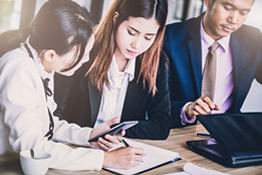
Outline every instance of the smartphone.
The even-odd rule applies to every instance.
[[[99,137],[103,137],[103,139],[106,134],[115,135],[119,133],[123,130],[126,130],[134,126],[139,122],[137,121],[124,121],[126,122],[122,122],[117,124],[112,125],[110,129],[92,138],[87,141],[90,142],[95,142],[97,141]]]

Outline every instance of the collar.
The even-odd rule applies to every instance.
[[[32,54],[33,58],[32,59],[35,64],[36,67],[41,77],[41,78],[45,79],[47,78],[52,79],[53,73],[54,72],[50,72],[50,73],[45,71],[40,58],[38,55],[37,51],[30,45],[29,40],[30,37],[29,36],[26,40],[24,44],[23,42],[21,45],[22,50],[23,50],[27,53],[30,58],[31,58],[27,50],[24,45],[25,45],[25,43],[26,43]]]
[[[125,70],[122,72],[119,71],[118,68],[116,61],[115,55],[113,55],[112,61],[110,66],[108,74],[108,78],[111,79],[114,77],[116,77],[127,74],[128,76],[128,80],[131,81],[134,79],[135,67],[135,65],[136,59],[131,59],[129,60],[127,65],[126,66]]]
[[[203,17],[201,20],[200,30],[201,34],[201,38],[203,42],[207,45],[207,49],[208,48],[216,41],[206,33],[203,26]],[[230,39],[231,35],[229,35],[225,37],[220,38],[222,39],[217,40],[217,41],[225,52],[229,52],[228,51],[230,47]]]

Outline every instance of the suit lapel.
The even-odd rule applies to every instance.
[[[244,62],[246,56],[248,58],[247,54],[245,51],[246,49],[241,45],[241,41],[239,41],[239,39],[238,32],[236,32],[231,35],[230,45],[233,62],[233,80],[234,84],[233,97],[233,104],[238,104],[236,103],[241,96],[242,95],[239,90],[241,81],[245,81],[243,80],[241,80],[241,75],[243,68],[244,70],[244,65],[248,65],[249,64]],[[235,105],[231,106],[233,107]]]
[[[101,100],[101,94],[97,88],[91,84],[88,78],[86,78],[86,81],[88,89],[89,98],[90,110],[91,110],[90,113],[90,126],[94,126],[95,122],[96,121],[99,110],[99,108]]]
[[[129,82],[124,103],[121,117],[121,121],[126,120],[134,120],[134,117],[137,117],[133,115],[135,111],[131,110],[134,109],[139,109],[139,107],[134,107],[140,105],[143,101],[143,91],[144,89],[142,84],[140,80],[138,84],[137,81],[137,79],[138,77],[141,64],[141,61],[138,56],[136,59],[135,76],[135,78],[130,82]],[[127,117],[131,117],[132,118],[127,118]]]
[[[199,96],[201,95],[201,91],[202,73],[202,57],[201,42],[200,31],[200,27],[201,19],[203,15],[202,15],[198,18],[197,19],[192,26],[190,31],[189,32],[187,40],[187,45],[191,62],[192,68],[194,75],[194,79],[196,84],[198,95]]]

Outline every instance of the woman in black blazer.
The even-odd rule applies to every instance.
[[[55,92],[55,99],[58,105],[55,114],[71,122],[77,123],[82,126],[93,126],[99,124],[100,120],[104,121],[120,115],[122,121],[138,120],[139,124],[127,130],[125,136],[130,138],[149,139],[165,139],[168,137],[172,122],[170,111],[169,91],[167,77],[167,60],[164,54],[161,53],[161,49],[167,14],[167,1],[159,0],[155,1],[145,0],[116,0],[107,14],[98,27],[95,36],[95,43],[90,56],[90,61],[81,67],[74,76],[68,78],[57,74],[55,78],[56,83]],[[119,90],[114,89],[119,87]]]

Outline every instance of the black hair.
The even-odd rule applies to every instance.
[[[166,19],[168,11],[167,12],[168,6],[167,0],[131,0],[133,1],[127,0],[121,0],[121,2],[117,8],[116,6],[116,10],[119,14],[119,16],[117,22],[117,26],[123,22],[123,21],[128,20],[127,18],[131,16],[132,17],[142,17],[148,19],[154,17],[155,17],[157,21],[160,25],[160,31],[163,29],[166,23]]]
[[[6,32],[0,35],[0,49],[1,47],[0,56],[1,56],[5,53],[19,46],[20,43],[25,41],[28,36],[30,35],[29,42],[35,50],[39,53],[44,50],[49,49],[54,50],[57,54],[61,56],[65,54],[71,50],[74,46],[78,47],[76,55],[79,56],[74,58],[75,60],[68,70],[75,66],[81,60],[84,53],[86,45],[89,39],[93,32],[93,28],[94,24],[91,16],[86,8],[82,7],[76,3],[71,0],[48,0],[40,9],[30,25],[27,29],[23,29],[11,31]]]

